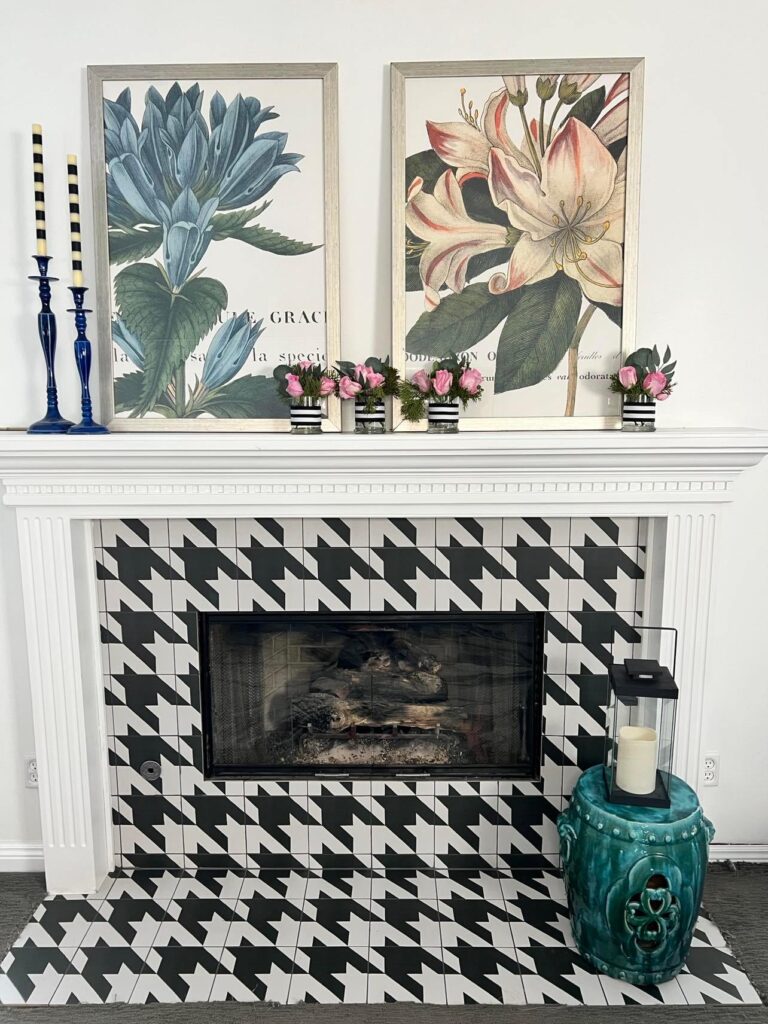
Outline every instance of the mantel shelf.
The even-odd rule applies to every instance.
[[[374,436],[334,433],[300,438],[289,434],[197,433],[125,433],[88,437],[41,437],[13,431],[0,434],[0,472],[6,505],[67,510],[70,517],[97,518],[137,515],[171,516],[328,515],[446,515],[502,515],[525,509],[524,514],[638,514],[640,506],[649,514],[663,515],[670,505],[723,503],[733,500],[733,485],[738,476],[768,453],[768,432],[748,429],[710,430],[663,429],[651,434],[596,431],[459,433],[451,436],[409,433]]]
[[[424,476],[471,474],[490,469],[571,471],[581,469],[622,471],[661,469],[740,469],[757,464],[768,451],[768,431],[742,428],[716,429],[671,429],[636,434],[614,431],[465,432],[447,436],[422,433],[391,433],[379,437],[336,432],[301,438],[284,433],[125,433],[80,437],[28,435],[20,431],[0,432],[0,475],[2,479],[52,477],[58,479],[97,476],[187,477],[191,472],[214,476],[242,472],[322,475],[330,470],[378,475],[383,472],[407,475],[415,471]]]

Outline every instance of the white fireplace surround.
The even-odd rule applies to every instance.
[[[675,770],[690,782],[697,783],[713,573],[717,550],[717,522],[723,507],[736,498],[735,480],[768,452],[768,432],[748,430],[669,430],[633,435],[617,432],[470,433],[443,437],[412,433],[374,437],[330,433],[307,438],[276,434],[119,434],[103,437],[36,437],[11,432],[0,434],[0,468],[5,504],[16,508],[40,793],[44,859],[48,888],[55,893],[94,892],[113,865],[112,839],[96,589],[91,522],[103,518],[297,516],[649,516],[648,575],[645,620],[680,629],[677,676],[681,691]]]

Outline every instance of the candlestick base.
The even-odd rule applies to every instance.
[[[110,433],[109,429],[105,426],[94,421],[89,423],[83,421],[70,427],[67,432],[69,434],[106,434]]]
[[[68,421],[60,415],[47,415],[40,420],[30,425],[27,429],[27,434],[64,434],[72,431],[73,425],[72,421]]]

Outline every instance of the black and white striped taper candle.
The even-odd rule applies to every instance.
[[[47,256],[46,222],[45,215],[45,202],[42,129],[41,124],[32,124],[32,131],[33,171],[35,207],[36,249],[37,256]]]
[[[72,283],[74,287],[83,287],[83,279],[81,229],[77,157],[73,154],[67,154],[67,171],[71,245],[72,267]]]

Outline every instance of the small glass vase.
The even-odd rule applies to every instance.
[[[655,431],[655,413],[656,403],[654,399],[646,396],[638,398],[622,397],[622,430],[630,432],[648,432]]]
[[[386,431],[385,418],[385,406],[383,401],[376,401],[368,408],[367,403],[355,401],[355,433],[366,434],[382,434]]]
[[[297,434],[311,434],[322,433],[322,410],[319,400],[305,396],[292,401],[290,411],[291,432]]]
[[[443,434],[459,432],[459,400],[450,400],[430,399],[427,404],[428,422],[428,432]]]

